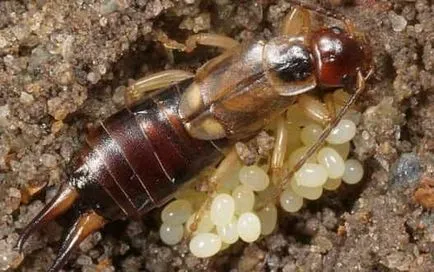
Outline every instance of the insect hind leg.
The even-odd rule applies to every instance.
[[[223,179],[224,179],[228,172],[232,171],[238,167],[241,167],[241,163],[239,160],[238,155],[235,150],[235,148],[233,148],[220,163],[217,168],[209,179],[208,189],[208,195],[206,199],[199,209],[194,218],[193,222],[189,225],[188,230],[189,234],[187,237],[188,240],[191,236],[197,229],[201,219],[204,214],[210,207],[213,197],[216,193]]]

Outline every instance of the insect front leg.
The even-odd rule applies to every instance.
[[[221,48],[227,50],[229,50],[239,45],[239,42],[232,38],[222,35],[210,33],[202,33],[198,34],[192,35],[186,40],[185,45],[185,50],[186,52],[190,52],[194,50],[199,44],[214,47]]]
[[[203,65],[197,70],[196,75],[196,79],[200,80],[208,75],[211,70],[217,65],[225,60],[229,56],[231,55],[231,50],[237,47],[241,44],[234,39],[223,35],[210,33],[202,33],[198,34],[195,34],[188,37],[183,48],[176,48],[180,50],[187,52],[191,52],[199,45],[203,45],[207,46],[220,48],[226,50],[222,54],[210,60]]]
[[[171,39],[164,32],[160,30],[161,31],[156,31],[155,35],[157,40],[163,44],[167,49],[173,49],[188,52],[192,52],[199,44],[209,46],[216,47],[228,50],[239,45],[239,42],[231,38],[224,35],[217,34],[211,33],[201,33],[192,35],[188,37],[184,44]]]
[[[310,95],[304,94],[298,97],[297,100],[299,106],[305,115],[310,119],[323,125],[327,125],[335,116],[335,105],[332,96],[325,97],[325,104]],[[274,184],[280,184],[282,176],[282,169],[287,148],[288,142],[288,136],[289,132],[284,118],[280,118],[277,122],[277,126],[275,140],[275,145],[273,151],[271,162],[271,171],[272,179]]]
[[[282,35],[292,35],[296,36],[301,35],[306,35],[310,32],[311,28],[311,15],[308,10],[300,7],[297,7],[292,9],[292,10],[284,19],[281,26],[281,31]]]
[[[300,107],[307,116],[311,119],[315,121],[324,125],[330,122],[331,120],[331,113],[326,105],[317,99],[310,95],[305,94],[298,96],[297,100]]]
[[[342,92],[329,93],[325,95],[323,99],[324,103],[317,99],[312,96],[306,94],[300,96],[297,100],[301,108],[306,116],[315,121],[323,125],[327,124],[336,117],[338,110],[344,106],[350,97],[346,92],[342,91]],[[355,108],[353,105],[351,108]]]
[[[126,89],[124,95],[126,104],[131,105],[140,100],[147,94],[148,94],[152,91],[168,87],[184,80],[196,76],[192,73],[187,71],[181,70],[168,70],[156,73],[155,73],[139,79],[132,85]]]

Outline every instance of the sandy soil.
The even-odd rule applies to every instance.
[[[326,194],[320,201],[310,202],[300,213],[289,215],[281,212],[278,230],[256,243],[248,245],[239,243],[211,260],[200,260],[189,254],[186,245],[164,246],[158,238],[158,211],[154,211],[139,222],[130,221],[113,223],[84,242],[65,267],[66,271],[355,271],[434,271],[434,216],[430,210],[434,205],[434,185],[426,180],[434,174],[434,4],[431,0],[402,0],[390,1],[356,0],[352,1],[331,1],[337,8],[354,20],[359,27],[370,35],[376,64],[376,73],[360,103],[364,113],[355,142],[354,156],[364,161],[367,172],[362,185],[342,187],[337,193]],[[0,271],[12,266],[16,255],[11,249],[21,229],[53,194],[54,189],[49,189],[27,204],[22,203],[25,189],[38,187],[46,182],[55,187],[65,178],[66,165],[82,142],[87,126],[112,114],[123,106],[122,91],[129,81],[149,73],[173,67],[194,70],[202,63],[218,53],[214,50],[202,48],[193,54],[169,53],[154,39],[157,30],[166,32],[171,38],[182,41],[191,33],[208,31],[222,33],[243,41],[256,37],[267,38],[277,33],[279,23],[291,6],[284,1],[180,0],[127,0],[75,1],[57,0],[16,1],[0,1]],[[64,230],[71,223],[72,215],[68,215],[49,226],[29,241],[25,251],[26,257],[17,271],[44,271],[53,260]],[[325,6],[329,1],[319,1]]]

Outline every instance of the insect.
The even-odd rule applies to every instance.
[[[225,150],[237,141],[249,139],[303,95],[314,90],[341,87],[353,92],[352,97],[338,114],[332,118],[328,116],[317,117],[328,123],[320,138],[297,164],[289,175],[293,174],[322,143],[332,129],[365,88],[365,82],[372,72],[370,51],[365,37],[356,31],[351,22],[343,16],[318,7],[303,4],[297,1],[289,1],[297,6],[285,19],[280,35],[267,41],[261,40],[241,44],[230,38],[212,34],[192,35],[184,45],[167,41],[165,46],[190,51],[198,44],[220,47],[225,49],[224,53],[207,62],[194,74],[179,70],[164,71],[138,80],[126,93],[127,107],[110,117],[88,134],[85,145],[73,161],[68,181],[61,186],[57,194],[29,224],[23,231],[17,243],[20,253],[29,236],[76,204],[80,211],[80,215],[64,240],[58,255],[49,271],[57,271],[63,266],[72,250],[90,234],[100,229],[110,221],[128,218],[138,218],[154,208],[165,204],[180,186],[203,169],[219,162],[225,155]],[[346,27],[315,27],[311,19],[311,11],[342,22]],[[314,107],[316,101],[305,97],[305,108]],[[279,168],[277,161],[272,167]],[[143,99],[149,91],[153,92]]]

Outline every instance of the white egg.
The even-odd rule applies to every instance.
[[[364,170],[362,164],[357,160],[353,159],[350,159],[345,162],[345,171],[343,176],[342,179],[345,183],[350,184],[355,184],[359,182],[360,182],[363,177],[364,173]]]
[[[235,209],[235,203],[233,197],[228,194],[222,193],[224,194],[218,194],[213,200],[211,204],[210,212],[211,220],[214,224],[219,226],[228,224],[231,220],[234,215]]]
[[[303,204],[303,198],[295,193],[291,190],[287,189],[281,193],[279,200],[280,200],[280,204],[283,209],[288,212],[296,212],[302,208]]]
[[[219,236],[213,233],[199,233],[192,238],[189,244],[189,248],[191,253],[197,257],[201,258],[205,258],[210,257],[218,253],[221,248],[222,244],[222,242]]]

